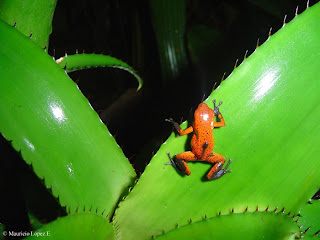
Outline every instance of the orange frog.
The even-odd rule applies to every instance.
[[[225,162],[225,157],[217,153],[213,152],[214,144],[213,131],[214,127],[225,127],[225,122],[219,110],[219,108],[222,103],[221,100],[216,107],[216,102],[217,101],[213,100],[214,110],[208,107],[206,103],[200,103],[194,114],[194,121],[193,125],[184,130],[181,129],[178,123],[177,123],[171,119],[166,119],[166,121],[172,123],[174,127],[178,132],[180,136],[188,134],[193,132],[191,143],[192,151],[184,152],[176,155],[174,160],[170,157],[170,153],[168,151],[167,153],[171,162],[166,164],[172,164],[179,172],[190,176],[191,172],[186,162],[187,161],[196,161],[198,160],[208,162],[214,164],[214,165],[211,169],[207,175],[207,180],[213,180],[217,179],[221,177],[226,173],[230,172],[232,171],[227,169],[232,160],[230,158],[225,168],[221,168]],[[216,115],[220,121],[218,122],[214,121]]]

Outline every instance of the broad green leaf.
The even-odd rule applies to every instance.
[[[58,64],[68,72],[70,72],[84,69],[88,68],[99,67],[112,67],[122,69],[127,71],[133,75],[137,80],[139,84],[137,90],[139,90],[142,86],[143,82],[141,78],[136,72],[133,68],[126,63],[116,58],[107,55],[97,54],[77,54],[73,55],[67,55],[56,60]]]
[[[79,213],[60,218],[46,225],[40,229],[29,234],[32,236],[27,237],[28,240],[33,239],[45,238],[46,239],[98,239],[111,240],[115,239],[114,230],[112,226],[105,217],[101,216],[91,213]]]
[[[206,102],[212,107],[212,99],[225,101],[220,109],[226,122],[226,127],[214,130],[215,142],[215,152],[233,160],[229,168],[232,172],[215,181],[206,181],[204,177],[211,166],[197,162],[189,164],[192,174],[188,176],[182,176],[170,165],[165,165],[169,160],[165,152],[170,152],[171,156],[186,151],[188,136],[176,137],[172,134],[153,158],[138,182],[124,202],[121,203],[115,215],[115,223],[122,239],[145,239],[153,235],[157,235],[175,228],[176,223],[180,226],[187,224],[190,218],[195,222],[200,220],[206,215],[210,218],[221,212],[224,216],[231,212],[242,213],[247,207],[249,212],[268,209],[295,215],[319,188],[320,160],[320,127],[319,123],[320,113],[320,60],[320,27],[318,23],[320,16],[320,2],[293,19],[292,21],[284,26],[253,53],[215,90]],[[184,123],[183,128],[188,126]]]
[[[0,131],[8,141],[12,141],[12,145],[16,150],[21,152],[22,157],[27,163],[32,165],[33,169],[40,179],[44,179],[46,186],[51,189],[54,196],[58,197],[62,206],[66,206],[68,211],[73,212],[77,209],[91,209],[100,213],[108,214],[116,205],[121,195],[132,183],[135,177],[135,173],[129,162],[118,145],[87,100],[81,93],[76,85],[61,68],[57,65],[55,61],[29,39],[4,22],[0,20],[0,71]]]
[[[16,28],[25,35],[29,37],[32,33],[31,39],[38,45],[42,48],[46,48],[46,51],[49,43],[49,36],[52,31],[52,21],[54,12],[56,5],[57,0],[0,0],[0,18],[6,22],[10,25],[16,24]]]
[[[296,223],[290,218],[282,213],[264,212],[257,212],[251,213],[245,212],[247,213],[231,214],[223,216],[218,216],[210,219],[206,219],[177,228],[155,238],[156,240],[175,239],[194,240],[198,239],[200,240],[213,239],[218,240],[233,239],[258,240],[256,239],[273,240],[293,240],[300,236],[300,230]]]
[[[302,208],[300,213],[301,217],[299,219],[299,224],[303,227],[301,228],[303,231],[307,230],[305,234],[311,237],[315,235],[319,235],[320,227],[320,200],[313,200],[308,203]]]
[[[174,1],[168,0],[149,0],[150,11],[154,30],[156,38],[162,74],[162,78],[164,83],[168,81],[176,79],[183,71],[186,67],[187,63],[187,56],[185,44],[186,9],[186,5],[185,0],[178,0]]]

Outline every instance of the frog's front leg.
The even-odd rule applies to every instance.
[[[221,100],[218,105],[216,105],[216,101],[214,98],[213,102],[214,106],[214,111],[215,115],[219,115],[220,113],[219,109],[223,102]]]
[[[219,109],[223,102],[221,100],[218,105],[216,105],[216,101],[214,98],[213,102],[214,106],[214,112],[217,117],[218,117],[219,121],[220,122],[214,122],[214,127],[224,127],[226,125],[224,120],[222,114],[221,114]]]
[[[213,180],[217,179],[221,177],[226,173],[231,172],[231,170],[227,170],[228,167],[232,160],[230,158],[225,168],[222,168],[222,167],[225,162],[225,158],[221,155],[217,153],[213,153],[209,155],[209,156],[205,161],[212,163],[216,163],[215,164],[211,169],[207,175],[207,179],[209,180]]]
[[[181,173],[183,173],[190,176],[191,172],[186,162],[187,161],[196,161],[197,159],[196,155],[191,152],[192,151],[188,151],[176,155],[174,161],[171,157],[169,152],[167,152],[167,154],[170,160],[170,163],[167,164],[171,164]]]
[[[165,121],[170,122],[177,131],[181,137],[182,136],[188,134],[192,132],[193,132],[193,127],[191,126],[184,130],[181,129],[180,125],[171,118],[167,119],[165,119]]]

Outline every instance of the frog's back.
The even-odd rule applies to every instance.
[[[194,115],[194,122],[193,126],[194,134],[191,141],[192,151],[199,159],[205,159],[209,156],[208,155],[212,153],[214,146],[213,130],[214,120],[214,111],[210,108],[204,103],[200,103]],[[203,153],[203,152],[205,148],[205,153]]]

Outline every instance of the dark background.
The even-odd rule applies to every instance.
[[[187,56],[187,67],[172,81],[164,81],[164,75],[160,66],[159,54],[148,1],[110,0],[73,0],[65,1],[59,0],[57,5],[53,21],[53,31],[50,39],[49,54],[58,58],[66,53],[73,54],[79,52],[108,54],[127,62],[144,78],[144,86],[140,91],[136,92],[137,82],[127,71],[111,68],[89,69],[69,74],[78,84],[81,90],[101,117],[139,174],[150,160],[153,154],[172,131],[172,126],[163,120],[172,116],[176,121],[191,119],[193,110],[203,98],[211,93],[214,83],[219,83],[225,71],[227,75],[233,70],[237,58],[241,62],[247,49],[249,55],[254,51],[259,37],[261,44],[267,39],[269,30],[272,26],[272,34],[282,26],[284,17],[287,13],[287,23],[293,18],[298,5],[300,14],[306,7],[307,1],[291,0],[192,0],[186,1],[186,26],[185,49]],[[0,222],[6,225],[8,229],[13,229],[19,231],[31,229],[27,212],[31,212],[44,223],[66,214],[65,211],[51,195],[31,169],[11,147],[9,143],[2,138],[0,142],[1,153],[0,184],[1,182]],[[200,26],[208,30],[197,36],[193,31]],[[190,40],[199,39],[191,45]],[[311,6],[318,1],[309,1]]]
[[[249,55],[253,52],[259,39],[260,45],[267,39],[269,30],[272,26],[272,33],[276,32],[282,25],[285,14],[287,23],[294,17],[297,5],[300,13],[306,8],[307,1],[278,0],[230,0],[224,1],[214,0],[186,1],[186,35],[193,30],[195,26],[206,26],[209,33],[201,40],[206,50],[191,57],[186,37],[186,51],[189,57],[187,68],[171,83],[163,82],[159,59],[159,55],[152,22],[152,16],[150,12],[149,1],[126,1],[122,0],[102,1],[93,1],[79,0],[77,1],[58,1],[53,23],[53,32],[50,39],[49,53],[59,58],[66,53],[73,55],[76,51],[90,53],[103,53],[119,58],[134,67],[144,80],[144,88],[136,94],[137,83],[133,76],[122,70],[106,68],[83,70],[69,75],[78,82],[79,87],[106,124],[131,162],[135,164],[138,171],[144,171],[140,163],[149,161],[152,152],[157,150],[162,140],[165,140],[172,129],[163,119],[172,117],[177,121],[189,118],[193,110],[199,103],[203,97],[210,94],[214,83],[219,83],[225,71],[227,76],[233,69],[237,58],[241,62],[247,49]],[[136,154],[144,154],[143,159],[136,159]],[[151,141],[155,149],[145,146]],[[191,58],[198,59],[193,62]]]

